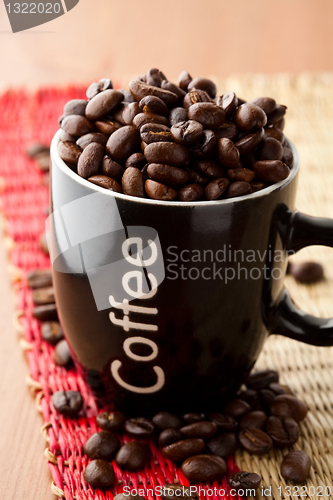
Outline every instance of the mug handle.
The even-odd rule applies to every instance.
[[[279,334],[306,343],[319,346],[333,346],[333,318],[325,319],[312,316],[304,312],[296,306],[292,300],[288,291],[284,289],[281,295],[280,300],[273,314],[273,320],[271,330],[272,334]],[[287,252],[296,252],[305,247],[313,245],[320,245],[333,247],[333,219],[308,216],[297,211],[288,214],[288,220],[283,229],[283,234]]]

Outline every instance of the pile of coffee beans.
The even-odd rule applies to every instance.
[[[246,102],[231,91],[218,96],[214,82],[206,78],[193,78],[185,71],[180,74],[177,85],[169,81],[160,70],[153,68],[129,84],[129,89],[114,90],[110,79],[106,78],[90,85],[86,93],[88,100],[75,99],[68,102],[59,121],[62,131],[58,152],[69,168],[88,181],[106,189],[132,196],[167,201],[177,200],[181,201],[214,200],[248,195],[287,178],[293,163],[293,154],[283,134],[286,106],[278,104],[271,97],[262,97]]]

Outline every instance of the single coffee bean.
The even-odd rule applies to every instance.
[[[65,339],[64,339],[57,343],[57,344],[55,348],[54,355],[54,360],[56,365],[61,366],[65,366],[69,365],[72,361],[72,358],[68,343]]]
[[[105,175],[95,175],[93,176],[88,178],[87,180],[92,183],[103,188],[119,193],[122,193],[122,189],[118,182],[114,179]]]
[[[217,97],[215,101],[217,105],[221,107],[224,111],[227,118],[233,115],[233,114],[236,110],[238,106],[238,99],[235,93],[231,91],[224,93],[221,97]]]
[[[132,94],[138,102],[145,97],[151,95],[160,98],[167,106],[175,104],[178,99],[178,96],[172,92],[139,81],[131,81],[129,84],[129,88]]]
[[[244,168],[238,168],[236,169],[228,169],[227,171],[227,175],[231,181],[231,182],[240,181],[244,181],[248,183],[249,183],[254,179],[255,175],[255,174],[252,170]],[[252,189],[251,187],[251,191],[252,193]]]
[[[170,484],[166,483],[163,487],[160,494],[161,500],[175,500],[175,498],[182,500],[199,500],[198,494],[190,490],[192,489],[178,483],[176,484]]]
[[[179,186],[184,184],[189,180],[189,175],[187,171],[174,166],[152,163],[147,166],[147,172],[150,178],[160,183],[172,186]]]
[[[140,128],[140,137],[146,144],[150,144],[154,142],[173,142],[173,138],[171,134],[170,128],[166,126],[161,124],[147,123]]]
[[[302,401],[295,397],[288,395],[278,395],[272,402],[270,408],[271,414],[278,417],[285,418],[289,417],[293,418],[297,423],[304,419],[308,411],[307,405]]]
[[[86,100],[78,99],[74,99],[67,102],[64,107],[63,114],[65,116],[72,115],[76,115],[85,116],[85,112],[87,105],[88,104]]]
[[[269,97],[260,97],[249,101],[249,102],[258,106],[264,111],[266,115],[267,115],[274,111],[274,110],[276,106],[276,101],[273,99]]]
[[[29,287],[34,289],[52,286],[52,275],[51,270],[47,269],[36,269],[32,271],[30,271],[27,275],[27,283]]]
[[[52,395],[52,402],[54,407],[57,412],[61,414],[66,416],[73,417],[77,416],[81,410],[83,406],[83,399],[81,395],[78,391],[74,391],[70,390],[71,391],[58,391]]]
[[[92,133],[86,134],[76,140],[76,143],[83,151],[89,144],[94,143],[98,143],[104,146],[105,146],[108,139],[107,135],[103,134],[99,132],[96,132]]]
[[[279,447],[289,447],[295,443],[296,443],[300,435],[300,431],[299,427],[297,423],[294,419],[290,418],[279,418],[274,416],[270,416],[266,423],[266,430],[272,439],[274,444]]]
[[[199,438],[197,439],[184,439],[180,441],[172,443],[162,448],[162,452],[165,457],[173,462],[178,462],[183,461],[187,458],[191,456],[196,455],[200,453],[204,450],[205,446],[204,440]]]
[[[225,119],[225,114],[222,108],[213,103],[204,102],[200,102],[192,105],[188,110],[188,116],[190,120],[194,120],[200,122],[204,128],[212,130],[218,128],[224,123]]]
[[[278,122],[283,118],[286,112],[287,108],[286,106],[282,105],[276,105],[275,109],[267,116],[267,124],[268,126],[273,125],[277,126]]]
[[[125,416],[121,412],[117,411],[110,412],[106,411],[107,412],[100,413],[96,418],[97,425],[104,431],[115,432],[119,431],[123,425],[125,421]]]
[[[303,284],[309,284],[317,282],[323,279],[324,274],[324,270],[321,264],[316,262],[308,261],[309,262],[294,263],[290,263],[289,273],[299,282]]]
[[[112,89],[108,89],[98,94],[89,101],[87,105],[85,114],[88,119],[93,121],[98,119],[103,116],[111,112],[116,106],[120,104],[123,99],[123,94],[117,90]]]
[[[180,433],[187,438],[193,438],[210,439],[216,434],[217,430],[217,426],[214,422],[210,421],[202,421],[200,422],[193,423],[181,428],[180,429]]]
[[[251,472],[241,471],[231,475],[229,478],[229,486],[237,492],[241,490],[243,491],[242,496],[245,494],[246,490],[257,490],[259,487],[261,482],[261,478],[258,474]]]
[[[216,144],[216,138],[214,132],[211,130],[204,130],[202,135],[200,139],[195,143],[191,146],[189,150],[191,155],[195,158],[204,158],[208,155],[213,151]]]
[[[153,199],[160,200],[166,200],[170,201],[174,200],[177,196],[177,191],[176,191],[161,183],[154,181],[150,179],[147,179],[145,183],[145,190],[148,196]]]
[[[45,255],[49,255],[48,245],[47,243],[46,232],[42,233],[39,239],[39,246],[42,251]]]
[[[256,151],[256,156],[258,160],[281,160],[283,156],[283,148],[282,144],[278,140],[270,137],[263,139],[259,145]]]
[[[74,144],[77,140],[77,137],[71,135],[67,133],[63,130],[62,129],[60,135],[60,139],[61,141],[65,141],[74,142]]]
[[[153,86],[160,87],[163,80],[166,80],[166,76],[159,69],[155,68],[150,68],[152,69],[149,69],[146,75],[146,83]]]
[[[311,466],[311,462],[309,457],[306,452],[300,450],[296,450],[288,453],[283,460],[280,468],[282,477],[287,481],[291,481],[294,483],[299,484],[305,481],[308,477],[310,473]]]
[[[93,434],[86,442],[84,446],[84,452],[89,458],[96,459],[100,459],[104,460],[111,461],[120,447],[120,443],[117,435],[112,432],[102,431]]]
[[[187,121],[188,119],[188,114],[187,110],[182,107],[176,107],[171,110],[169,116],[169,120],[170,126],[172,126],[180,122]]]
[[[104,489],[109,488],[113,486],[115,482],[115,476],[113,468],[111,464],[103,460],[92,460],[87,466],[84,472],[84,479],[87,484],[94,488]]]
[[[273,126],[269,126],[264,128],[264,136],[265,138],[272,137],[279,141],[279,142],[283,143],[285,138],[283,132],[279,129]]]
[[[143,112],[145,113],[140,113],[135,116],[133,120],[133,125],[138,129],[139,129],[144,125],[154,123],[161,124],[165,126],[168,126],[169,122],[165,116],[147,112]]]
[[[237,429],[238,425],[237,421],[232,417],[228,415],[216,412],[211,412],[206,416],[216,424],[219,430],[226,431],[232,431]]]
[[[255,411],[248,413],[242,417],[241,418],[239,424],[240,431],[241,430],[248,428],[254,428],[262,430],[264,429],[266,421],[267,421],[267,415],[265,412],[261,411]]]
[[[231,122],[226,122],[223,124],[218,128],[214,130],[216,138],[217,141],[222,138],[227,138],[231,140],[233,140],[237,135],[238,131],[236,126]]]
[[[273,391],[272,391],[268,389],[263,389],[259,390],[259,399],[262,405],[265,409],[265,410],[269,410],[270,406],[272,402],[275,398],[276,396]]]
[[[220,478],[227,472],[227,467],[226,463],[223,458],[217,456],[211,455],[197,455],[189,458],[185,460],[181,466],[181,470],[184,475],[189,481],[198,482],[205,482]]]
[[[201,186],[201,187],[205,187],[211,180],[208,176],[201,174],[200,173],[195,171],[190,168],[186,168],[187,173],[188,171],[189,177],[189,181],[193,184],[197,184]]]
[[[136,417],[138,418],[133,418],[126,420],[123,427],[125,432],[134,437],[139,438],[146,438],[154,435],[156,429],[152,421],[146,418],[142,417]]]
[[[253,428],[242,429],[239,435],[239,440],[244,449],[251,454],[259,455],[263,455],[269,452],[273,445],[272,440],[268,434],[259,429]]]
[[[147,163],[147,161],[143,153],[134,153],[126,160],[125,167],[126,168],[133,167],[137,168],[141,170],[143,166]]]
[[[263,371],[258,371],[250,374],[246,380],[246,386],[251,389],[255,389],[257,390],[266,388],[272,383],[277,383],[279,380],[279,375],[277,371],[271,370],[265,370]]]
[[[55,299],[54,290],[52,286],[51,287],[47,287],[36,289],[33,291],[32,295],[32,299],[35,305],[40,305],[51,304],[55,302]]]
[[[206,420],[205,414],[203,413],[189,412],[191,413],[184,414],[182,417],[183,421],[187,424],[190,424],[205,420]]]
[[[133,472],[144,468],[144,467],[149,460],[151,456],[151,452],[148,444],[138,441],[131,441],[122,446],[117,453],[115,459],[115,463],[121,468]]]
[[[203,128],[202,124],[196,121],[192,120],[180,122],[171,127],[171,134],[173,138],[177,143],[185,145],[190,145],[197,141],[202,136],[203,132]]]
[[[41,321],[56,321],[58,320],[58,316],[57,309],[55,304],[47,304],[49,305],[44,305],[38,306],[33,309],[33,317]]]
[[[141,198],[145,197],[144,183],[142,173],[140,170],[134,167],[130,167],[125,170],[122,179],[122,187],[124,194],[132,196],[141,197]]]
[[[43,172],[48,172],[50,168],[50,153],[48,152],[44,152],[46,153],[40,153],[37,155],[34,158],[38,165],[39,169]]]
[[[111,80],[107,78],[103,78],[97,82],[92,83],[88,88],[86,92],[87,99],[91,99],[97,95],[98,93],[108,89],[112,89],[113,87]]]
[[[166,80],[163,80],[161,84],[161,88],[164,89],[168,90],[172,92],[178,96],[178,100],[183,100],[186,94],[187,93],[178,86],[173,83]]]
[[[109,156],[105,155],[102,162],[102,171],[103,175],[110,177],[114,179],[118,182],[121,182],[124,171],[124,168],[118,163],[112,160]]]
[[[259,391],[254,390],[250,389],[246,389],[248,390],[243,391],[237,395],[237,398],[246,401],[250,406],[252,411],[263,411],[264,409],[259,395]]]
[[[218,150],[218,158],[221,164],[227,168],[231,168],[233,169],[242,167],[240,159],[240,155],[238,150],[230,139],[226,138],[220,138],[217,144]]]
[[[200,78],[195,78],[189,83],[187,88],[190,92],[193,89],[198,89],[206,91],[212,99],[214,99],[217,91],[215,83],[212,80],[205,78],[198,77]]]
[[[252,192],[254,193],[263,189],[268,186],[264,183],[265,182],[255,180],[250,183],[251,184]]]
[[[142,112],[141,111],[141,110],[138,103],[136,102],[132,102],[134,103],[130,103],[125,107],[124,108],[121,113],[121,120],[123,124],[128,125],[132,125],[135,117]]]
[[[179,87],[185,91],[187,90],[188,86],[191,82],[193,80],[189,73],[186,71],[182,71],[179,76],[178,79],[178,83]]]
[[[139,103],[139,107],[141,111],[150,113],[154,113],[160,115],[168,115],[169,110],[168,109],[166,105],[162,100],[157,97],[153,96],[145,96]]]
[[[215,200],[221,197],[222,195],[226,190],[229,184],[228,180],[224,178],[220,178],[215,180],[211,182],[205,187],[205,191],[204,192],[207,199],[208,200]]]
[[[59,322],[53,321],[47,321],[42,324],[41,329],[41,334],[42,338],[50,344],[53,345],[57,344],[60,341],[64,338],[64,335],[63,330]]]
[[[272,183],[276,183],[281,181],[287,178],[290,174],[290,170],[288,166],[279,160],[265,160],[263,161],[258,161],[252,164],[252,168],[255,173],[257,177],[265,182]]]
[[[182,435],[178,429],[169,428],[162,431],[158,439],[158,444],[160,448],[164,448],[166,446],[179,441],[183,439]]]
[[[289,386],[283,385],[281,385],[277,383],[271,383],[269,386],[269,388],[275,395],[288,394],[296,397],[295,393],[291,390]]]
[[[284,163],[291,169],[294,163],[294,159],[292,151],[289,148],[285,147],[283,149],[283,154],[281,160]]]
[[[112,117],[104,117],[103,119],[97,120],[93,123],[99,132],[105,135],[109,136],[112,134],[122,126],[119,122],[115,121]]]
[[[239,419],[240,418],[251,411],[251,408],[249,404],[245,401],[241,399],[237,398],[233,400],[226,404],[225,409],[225,413],[235,419]]]
[[[225,175],[224,168],[216,162],[212,160],[198,160],[193,163],[193,166],[195,170],[202,174],[207,175],[212,178],[215,179],[223,178]]]
[[[123,101],[126,102],[131,103],[136,102],[133,96],[129,90],[127,89],[119,89],[119,90],[123,95],[124,96]]]
[[[190,160],[189,154],[186,148],[180,144],[167,142],[155,142],[148,145],[145,149],[144,153],[149,163],[160,163],[178,167],[184,166],[188,164]]]
[[[85,117],[78,115],[67,115],[63,120],[61,126],[64,131],[69,134],[73,136],[78,137],[89,133],[93,131],[93,126],[91,122]]]
[[[234,454],[238,447],[238,442],[237,435],[234,433],[227,432],[213,438],[207,443],[207,447],[210,452],[214,455],[219,456],[223,458],[228,458],[229,456]]]
[[[100,168],[104,155],[104,148],[101,144],[95,143],[91,143],[86,147],[82,153],[79,158],[78,165],[78,174],[83,178],[87,179],[97,174]]]
[[[188,92],[185,96],[183,102],[183,108],[188,111],[188,108],[194,104],[198,103],[207,102],[212,103],[212,100],[206,91],[198,89],[194,89],[194,90]]]
[[[258,131],[253,133],[247,134],[236,142],[235,141],[235,145],[241,155],[249,154],[250,153],[254,151],[254,150],[258,145],[262,139],[264,135],[264,129],[260,128]]]
[[[237,127],[242,130],[249,131],[255,128],[260,128],[265,126],[267,122],[267,117],[264,111],[260,107],[255,104],[249,103],[245,103],[238,107],[234,117],[234,121]]]
[[[178,429],[182,426],[182,422],[181,421],[177,416],[172,413],[164,411],[162,411],[158,413],[152,418],[152,421],[158,429],[163,430],[172,428],[177,429]]]
[[[198,184],[192,183],[194,184],[188,184],[179,189],[178,194],[180,200],[186,202],[196,201],[202,198],[204,192],[203,187]]]
[[[127,125],[113,132],[108,141],[106,145],[106,151],[109,156],[115,161],[119,163],[125,163],[126,159],[132,154],[138,151],[140,144],[140,134],[138,130],[133,126]]]
[[[43,153],[48,153],[50,152],[50,148],[44,144],[39,142],[36,142],[29,145],[28,146],[25,151],[26,155],[31,158],[35,158],[38,154]]]

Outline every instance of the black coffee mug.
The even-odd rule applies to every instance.
[[[52,141],[50,245],[57,305],[61,322],[73,353],[76,365],[103,405],[110,403],[130,414],[152,413],[155,409],[171,409],[177,412],[221,407],[238,389],[252,368],[269,334],[278,334],[315,345],[333,346],[333,319],[315,318],[299,310],[294,304],[284,286],[288,255],[310,245],[333,245],[333,220],[306,216],[294,210],[299,164],[298,153],[290,142],[295,162],[288,179],[263,190],[243,197],[215,201],[183,202],[166,202],[131,197],[103,189],[78,176],[60,158],[57,151],[60,131]]]

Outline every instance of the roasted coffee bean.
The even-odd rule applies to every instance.
[[[145,96],[139,103],[139,107],[141,111],[146,112],[167,116],[169,112],[169,111],[166,105],[162,100],[157,97],[153,96]]]
[[[280,468],[282,477],[287,481],[291,481],[294,483],[299,484],[305,481],[308,477],[310,473],[311,466],[311,462],[309,457],[306,452],[301,450],[297,450],[288,453],[283,460]]]
[[[71,391],[58,391],[52,395],[52,402],[54,407],[57,412],[65,416],[74,417],[78,415],[81,410],[83,406],[83,399],[80,393],[81,392],[69,390]]]
[[[189,181],[193,184],[197,184],[201,186],[201,187],[205,187],[211,180],[208,176],[201,174],[200,173],[195,171],[190,168],[186,168],[187,173],[188,171],[189,177]]]
[[[189,83],[187,88],[190,92],[193,89],[198,89],[206,91],[212,99],[214,99],[216,95],[216,91],[217,91],[215,83],[212,80],[205,78],[198,77],[200,78],[195,78]]]
[[[170,128],[166,126],[161,124],[147,123],[140,128],[140,137],[146,144],[150,144],[154,142],[173,142],[173,138],[171,134]]]
[[[106,176],[110,177],[114,179],[118,182],[121,182],[124,171],[124,168],[118,163],[112,160],[109,156],[105,155],[102,162],[102,173]]]
[[[217,430],[217,426],[214,422],[210,421],[201,421],[199,422],[193,423],[181,428],[180,429],[180,433],[187,438],[193,438],[210,439],[216,434]]]
[[[262,161],[258,161],[252,164],[252,168],[255,173],[257,177],[265,182],[272,183],[276,183],[281,181],[287,178],[290,174],[290,170],[288,166],[279,160],[264,160]]]
[[[232,431],[237,429],[238,425],[237,421],[232,417],[228,415],[216,412],[211,412],[206,416],[216,424],[219,430],[226,431]]]
[[[307,405],[302,401],[295,397],[288,395],[280,395],[275,398],[271,404],[270,409],[272,415],[283,418],[291,417],[297,422],[302,421],[305,417],[308,411]]]
[[[171,110],[169,116],[169,120],[170,126],[172,126],[180,122],[187,121],[188,117],[188,115],[187,110],[182,107],[176,107]]]
[[[197,142],[193,144],[189,150],[190,154],[195,158],[203,158],[208,155],[212,152],[216,144],[216,138],[214,132],[211,130],[204,130],[202,136]]]
[[[277,126],[278,122],[283,118],[286,112],[287,108],[286,106],[282,105],[276,105],[275,109],[267,116],[267,124],[268,126],[273,125]]]
[[[130,167],[125,170],[122,179],[122,187],[124,194],[132,196],[141,197],[145,197],[144,181],[143,180],[142,172],[138,169],[134,167]]]
[[[308,261],[309,262],[294,263],[290,263],[289,268],[289,273],[300,283],[305,284],[309,284],[314,283],[319,281],[323,278],[324,274],[324,270],[321,264],[316,262]]]
[[[223,124],[218,128],[214,130],[216,138],[217,141],[222,138],[227,138],[231,140],[235,138],[237,135],[238,131],[236,126],[231,122],[226,122]]]
[[[179,87],[185,91],[187,90],[188,86],[191,82],[193,80],[189,73],[186,71],[182,71],[179,76],[178,79],[178,83]]]
[[[103,188],[119,193],[122,193],[122,189],[118,182],[114,179],[105,175],[95,175],[93,176],[88,178],[87,180],[92,183]]]
[[[251,408],[249,404],[245,401],[237,398],[233,400],[226,404],[225,409],[225,413],[233,418],[237,419],[250,412]]]
[[[218,158],[221,164],[227,168],[231,168],[233,169],[242,167],[240,159],[240,155],[238,150],[230,139],[224,138],[220,138],[217,144],[218,152]]]
[[[251,454],[259,455],[263,455],[269,452],[273,445],[272,440],[268,434],[259,429],[253,428],[242,429],[239,435],[239,440],[244,449]]]
[[[146,418],[142,417],[136,417],[138,418],[133,418],[126,420],[123,427],[125,432],[134,437],[139,438],[146,438],[154,435],[156,429],[152,421]]]
[[[267,416],[265,412],[261,411],[255,411],[248,413],[240,418],[239,426],[240,430],[242,430],[248,428],[254,428],[262,430],[264,429],[267,418]]]
[[[276,371],[272,370],[265,370],[263,371],[258,371],[250,374],[246,380],[246,386],[251,389],[255,389],[257,390],[266,388],[272,383],[277,383],[279,380],[279,375]]]
[[[229,184],[228,180],[224,178],[220,178],[213,181],[208,184],[205,188],[204,192],[207,199],[208,200],[215,200],[221,197],[222,195],[226,190]]]
[[[94,488],[104,489],[109,488],[113,486],[115,482],[115,476],[113,468],[111,464],[103,460],[92,460],[87,466],[84,472],[84,479],[87,484]]]
[[[72,142],[68,141],[61,141],[58,146],[58,151],[61,158],[67,163],[69,163],[73,165],[76,165],[81,154],[81,148],[76,144]]]
[[[56,321],[58,320],[58,316],[57,309],[55,304],[47,304],[49,305],[44,305],[38,306],[33,309],[33,316],[37,319],[41,321]]]
[[[279,447],[289,447],[295,443],[296,443],[300,435],[300,431],[299,427],[297,423],[294,419],[290,418],[279,418],[274,416],[270,416],[266,423],[266,430],[272,439],[274,444]]]
[[[132,94],[135,98],[138,101],[147,96],[151,95],[159,98],[167,105],[171,105],[175,104],[178,99],[178,96],[172,92],[139,81],[133,81],[129,83],[129,88]]]
[[[180,200],[185,202],[189,202],[198,200],[202,197],[204,192],[203,187],[198,184],[192,183],[194,184],[188,184],[184,186],[178,190],[178,195]]]
[[[130,91],[131,90],[125,89],[118,89],[123,95],[124,96],[123,101],[126,102],[131,103],[136,102],[133,96]]]
[[[186,92],[179,87],[173,83],[166,80],[163,80],[161,84],[161,88],[164,89],[168,90],[171,92],[172,92],[178,96],[178,100],[183,100],[186,94]]]
[[[97,119],[94,123],[94,124],[98,131],[103,134],[108,136],[112,134],[122,126],[119,122],[115,121],[112,117],[106,117],[98,121]]]
[[[48,172],[50,167],[50,153],[48,152],[44,152],[46,153],[40,153],[37,155],[34,158],[37,163],[40,170],[44,172]]]
[[[152,421],[158,429],[163,430],[172,428],[174,429],[178,429],[182,426],[182,422],[181,421],[177,416],[172,413],[164,411],[162,411],[158,413],[152,418]]]
[[[283,117],[281,118],[277,121],[275,121],[277,122],[273,125],[277,128],[282,131],[284,130],[285,124],[285,118]]]
[[[31,158],[34,158],[41,153],[48,153],[50,152],[50,148],[44,144],[39,142],[29,144],[25,151],[26,155]]]
[[[237,127],[242,130],[249,131],[255,128],[261,128],[265,126],[267,122],[267,117],[264,111],[260,107],[255,104],[245,103],[238,107],[234,117],[234,121]]]
[[[259,487],[261,482],[261,478],[258,474],[251,472],[241,471],[231,475],[229,478],[229,483],[230,487],[238,492],[242,490],[243,493],[240,493],[241,497],[245,495],[247,490],[257,490]]]
[[[93,126],[91,122],[85,117],[78,115],[67,115],[63,120],[61,126],[64,131],[69,134],[73,136],[78,137],[89,133],[93,131]]]
[[[106,135],[99,132],[94,132],[96,133],[91,133],[84,135],[78,139],[77,139],[76,143],[83,151],[89,144],[94,143],[98,143],[104,146],[105,146],[108,139]]]
[[[115,463],[122,469],[130,471],[136,471],[144,468],[144,467],[149,460],[151,456],[149,445],[143,442],[135,441],[131,441],[122,446],[117,453],[115,459]]]
[[[270,406],[270,405],[275,398],[276,396],[273,391],[272,391],[268,389],[262,389],[260,390],[259,391],[259,399],[262,405],[265,409],[269,410]]]
[[[188,164],[190,160],[189,154],[186,148],[180,144],[167,142],[155,142],[148,145],[145,149],[144,153],[149,163],[157,163],[170,165],[178,167],[184,166]]]
[[[254,179],[255,175],[255,174],[252,170],[243,168],[238,168],[236,169],[228,169],[227,171],[227,175],[229,179],[233,182],[238,181],[244,181],[248,183],[249,183]],[[252,192],[252,187],[251,190]]]
[[[118,105],[122,102],[123,98],[123,94],[117,90],[112,89],[108,89],[98,94],[89,101],[87,105],[85,113],[87,118],[92,121],[97,120],[101,117],[111,112]]]
[[[27,275],[27,283],[29,287],[34,289],[52,286],[52,275],[51,270],[47,269],[36,269],[32,271],[30,271]]]
[[[225,175],[224,168],[216,162],[212,160],[198,160],[193,163],[193,167],[196,171],[200,173],[208,176],[214,179],[219,179],[224,177]]]
[[[202,124],[196,121],[192,120],[180,122],[172,126],[170,131],[173,138],[177,143],[185,145],[190,145],[199,140],[203,133],[203,128]]]
[[[182,435],[178,429],[169,428],[162,431],[158,439],[158,444],[160,448],[164,448],[164,447],[173,443],[175,443],[183,439]]]
[[[147,172],[150,178],[160,183],[172,186],[180,186],[184,184],[188,181],[189,177],[188,172],[182,169],[168,165],[152,163],[147,166]]]
[[[197,438],[198,439],[191,438],[193,439],[184,439],[180,441],[173,443],[163,447],[162,452],[165,457],[173,462],[178,462],[182,461],[191,456],[196,455],[200,453],[204,450],[205,446],[203,439]]]
[[[170,484],[166,483],[161,490],[160,496],[162,500],[175,500],[175,498],[182,500],[199,500],[199,497],[197,493],[193,492],[190,488],[180,484],[179,483],[175,484]]]
[[[217,456],[209,455],[196,455],[185,460],[181,466],[181,470],[184,475],[189,481],[198,482],[205,482],[220,478],[227,472],[227,466],[223,458]]]
[[[198,413],[192,412],[190,413],[184,414],[182,417],[183,421],[187,424],[190,424],[205,420],[206,420],[205,414],[201,413]]]
[[[127,125],[114,132],[110,137],[106,145],[106,151],[109,156],[115,161],[120,163],[124,163],[129,156],[134,153],[137,152],[140,146],[140,135],[138,130],[133,126]]]
[[[260,97],[249,101],[249,102],[258,106],[264,111],[266,115],[267,115],[274,111],[274,110],[276,106],[276,101],[273,99],[269,97]]]
[[[125,109],[129,106],[129,103],[122,101],[121,103],[116,106],[116,107],[112,112],[112,114],[113,119],[122,125],[126,125],[125,121],[123,119],[123,113]],[[112,115],[111,114],[106,115],[108,116]],[[139,112],[141,111],[139,108]],[[128,123],[131,124],[133,123]]]
[[[275,395],[288,394],[296,397],[295,393],[291,390],[289,386],[283,385],[281,385],[277,383],[273,383],[269,385],[269,390],[271,390]]]
[[[60,341],[64,338],[64,335],[63,330],[59,322],[53,321],[47,321],[42,324],[41,329],[41,334],[42,338],[50,344],[53,345],[57,344]]]
[[[194,90],[188,92],[185,96],[183,102],[183,107],[187,110],[189,109],[188,108],[194,104],[198,103],[207,102],[212,103],[212,100],[208,94],[208,93],[203,90],[198,89],[194,89]]]
[[[281,160],[284,163],[290,168],[292,168],[294,161],[293,153],[292,152],[289,148],[285,147],[283,149],[283,154]]]
[[[256,156],[258,160],[281,160],[283,156],[283,147],[281,143],[276,139],[270,137],[265,139],[263,139],[260,143],[256,151]]]
[[[235,93],[231,91],[224,93],[221,97],[217,97],[215,101],[217,105],[221,107],[224,111],[227,118],[233,115],[233,114],[238,106],[238,99]]]
[[[56,365],[61,366],[66,366],[70,364],[72,360],[71,352],[70,351],[69,346],[66,340],[65,341],[64,339],[57,343],[57,344],[55,348],[54,355],[54,360]]]
[[[147,163],[147,161],[143,153],[134,153],[127,159],[125,164],[125,168],[133,167],[137,168],[141,170],[143,166]]]
[[[263,189],[268,186],[264,183],[265,182],[255,180],[250,183],[251,184],[252,192],[254,193]]]
[[[238,442],[237,435],[234,433],[227,432],[211,439],[207,444],[207,449],[214,455],[219,456],[223,458],[228,458],[229,456],[234,454],[238,447]]]
[[[85,112],[87,105],[88,104],[86,100],[79,99],[75,99],[67,102],[64,107],[63,114],[64,116],[73,115],[78,115],[85,116]]]
[[[74,144],[77,140],[77,137],[71,135],[67,133],[63,130],[62,129],[60,135],[60,139],[61,141],[65,141],[74,142]]]
[[[262,139],[264,135],[264,130],[265,129],[261,128],[256,132],[252,133],[246,135],[240,139],[235,143],[235,145],[241,155],[249,154],[250,153],[254,151],[254,150],[258,145]]]
[[[146,83],[153,86],[160,87],[163,80],[166,80],[166,76],[158,69],[156,68],[152,68],[147,72],[146,77]]]
[[[265,138],[272,137],[279,141],[279,142],[283,143],[285,138],[283,132],[279,129],[273,126],[269,126],[264,129],[264,136]]]
[[[104,79],[101,79],[97,82],[91,84],[88,88],[86,92],[87,99],[91,99],[100,92],[102,92],[108,89],[112,89],[113,87],[112,82],[111,80],[107,78],[102,78]]]
[[[93,434],[86,442],[84,446],[84,452],[89,458],[96,459],[100,459],[104,460],[111,461],[120,447],[120,443],[117,435],[112,432],[102,431]]]
[[[39,244],[40,248],[43,252],[44,254],[49,255],[48,245],[47,243],[46,232],[42,233],[39,239]]]
[[[148,196],[153,199],[160,200],[166,200],[170,201],[174,200],[177,196],[177,191],[176,191],[161,183],[154,181],[148,178],[145,182],[145,190]]]
[[[204,128],[212,130],[218,128],[224,123],[225,119],[225,114],[222,108],[213,103],[203,102],[191,105],[188,111],[188,116],[190,120],[194,120],[200,122]]]
[[[133,125],[138,129],[139,129],[144,125],[153,123],[160,124],[166,126],[168,126],[169,122],[165,116],[147,112],[143,112],[145,113],[140,113],[135,116],[133,120]]]
[[[129,104],[122,110],[121,115],[121,119],[124,125],[132,125],[135,117],[142,112],[141,111],[141,110],[138,103],[134,102]]]
[[[116,432],[121,429],[125,421],[125,416],[121,412],[117,411],[110,412],[106,411],[107,412],[100,413],[96,418],[97,425],[104,431]]]
[[[87,179],[97,174],[100,168],[104,155],[104,148],[101,144],[95,143],[91,143],[86,147],[82,153],[79,158],[78,165],[78,174],[83,178]]]

